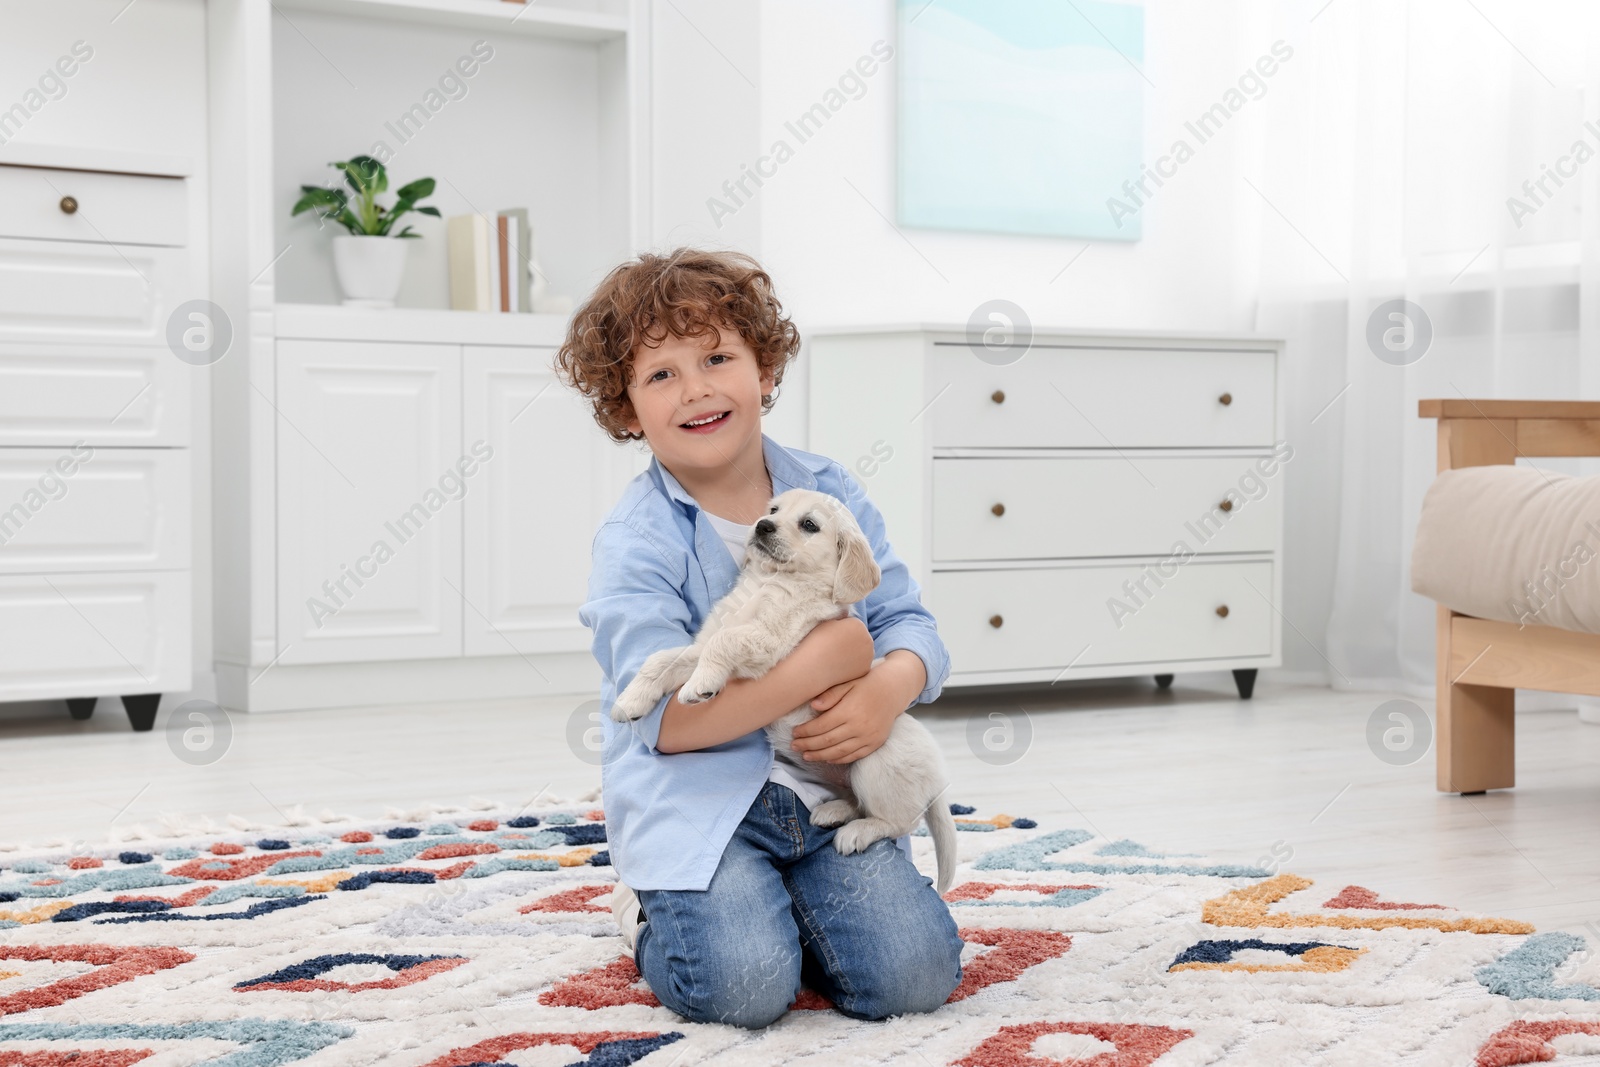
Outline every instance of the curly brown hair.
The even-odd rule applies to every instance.
[[[630,432],[625,424],[636,415],[626,391],[639,346],[658,347],[669,335],[680,338],[716,337],[719,328],[736,331],[757,357],[759,373],[773,376],[773,391],[762,396],[762,414],[771,410],[786,367],[801,347],[798,330],[784,314],[767,273],[747,254],[680,247],[666,256],[646,253],[613,269],[572,317],[566,337],[555,357],[555,369],[564,382],[592,401],[596,421],[614,441],[642,440],[643,435]]]

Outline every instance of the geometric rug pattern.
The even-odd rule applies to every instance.
[[[1205,1064],[1457,1064],[1600,1063],[1600,961],[1583,938],[1457,911],[1446,902],[1391,900],[1379,885],[1323,884],[1276,868],[1221,864],[958,805],[959,877],[946,897],[966,944],[961,985],[940,1011],[870,1024],[846,1018],[808,989],[781,1020],[761,1032],[690,1023],[659,1005],[622,949],[609,909],[612,880],[602,807],[596,799],[530,811],[437,809],[364,822],[328,817],[278,827],[153,834],[100,847],[0,851],[0,1067],[253,1067],[391,1064],[401,1067],[669,1067],[674,1064],[846,1065],[891,1063],[917,1067],[1178,1067]],[[919,832],[913,851],[925,874],[934,868],[929,838]]]

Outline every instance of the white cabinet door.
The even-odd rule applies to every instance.
[[[462,652],[461,533],[463,492],[459,347],[451,345],[285,340],[277,344],[276,448],[278,468],[278,635],[280,663],[307,663],[459,656]]]
[[[463,351],[465,442],[483,442],[494,454],[470,481],[466,497],[465,584],[465,649],[467,656],[589,651],[592,637],[576,615],[585,598],[592,537],[631,478],[648,466],[649,456],[636,445],[616,445],[595,425],[591,405],[554,377],[551,366],[552,348],[467,345]]]

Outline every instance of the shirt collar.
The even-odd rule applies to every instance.
[[[774,496],[783,491],[780,487],[814,489],[818,483],[814,473],[822,467],[812,468],[791,452],[762,432],[763,454],[768,473],[773,482]],[[652,456],[650,467],[651,476],[669,499],[699,510],[699,505],[684,489],[679,481],[660,463],[658,458]]]

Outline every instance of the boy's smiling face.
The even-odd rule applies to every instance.
[[[759,464],[761,399],[775,387],[773,375],[761,371],[756,354],[735,331],[722,328],[716,337],[685,338],[668,335],[658,347],[640,346],[635,352],[627,393],[635,415],[626,424],[630,432],[643,434],[656,457],[685,485],[716,483],[730,465],[743,466],[753,451]],[[722,416],[696,428],[683,425],[704,420],[709,416]]]

